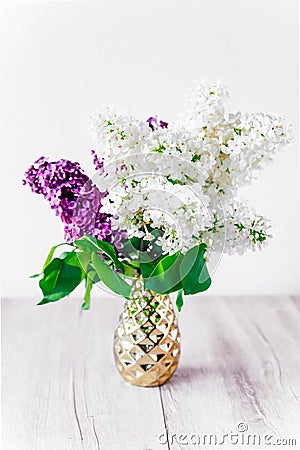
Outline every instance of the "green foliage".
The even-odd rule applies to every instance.
[[[201,156],[203,155],[199,154],[194,154],[192,158],[192,162],[200,161],[201,160]]]
[[[74,242],[77,247],[81,250],[90,253],[94,252],[99,253],[103,252],[106,256],[112,260],[116,268],[123,270],[123,265],[119,260],[115,249],[113,245],[107,242],[98,240],[97,239],[87,235],[86,235],[79,239]]]
[[[242,129],[237,128],[233,128],[233,129],[236,134],[241,136],[242,132]]]
[[[149,227],[148,231],[154,236],[154,240],[147,242],[143,242],[141,238],[133,237],[125,242],[122,249],[120,251],[120,255],[125,259],[122,261],[124,270],[124,275],[128,276],[134,276],[136,271],[131,269],[136,269],[142,274],[143,278],[148,278],[158,262],[160,261],[163,256],[161,247],[155,243],[155,239],[159,237],[162,233],[161,231],[156,229],[152,229]]]
[[[145,279],[145,287],[155,292],[162,293],[169,293],[174,292],[181,288],[180,273],[180,264],[183,257],[180,252],[178,252],[170,256],[166,256],[161,259],[156,265],[152,272],[150,273],[149,277]]]
[[[85,287],[84,302],[82,305],[82,309],[85,310],[89,310],[90,308],[91,291],[93,286],[93,281],[92,272],[88,273],[87,272],[85,279]],[[94,272],[95,274],[97,273],[95,272]]]
[[[183,304],[183,289],[181,289],[177,292],[176,305],[179,312],[180,312],[182,308]]]
[[[54,255],[55,250],[59,247],[65,244],[63,243],[56,245],[51,248],[45,261],[42,271],[43,272],[48,265],[52,260]]]
[[[160,247],[154,242],[160,235],[161,231],[149,227],[148,231],[154,235],[154,241],[144,243],[138,238],[132,238],[125,242],[121,251],[117,251],[112,244],[99,240],[87,235],[77,240],[71,245],[72,251],[65,251],[59,257],[54,257],[55,251],[61,244],[52,247],[45,261],[42,273],[35,276],[40,276],[39,285],[43,294],[43,298],[39,305],[57,301],[69,295],[85,279],[85,291],[82,309],[86,310],[90,309],[91,293],[94,283],[101,281],[111,290],[122,297],[129,298],[132,285],[126,282],[126,278],[133,278],[138,272],[142,275],[146,288],[155,293],[167,294],[177,292],[176,304],[179,312],[183,305],[183,294],[190,295],[204,291],[210,286],[211,282],[206,265],[205,256],[206,244],[200,244],[191,249],[184,255],[180,252],[170,255],[164,256]]]
[[[211,281],[206,265],[206,262],[204,256],[206,249],[206,244],[201,244],[196,246],[191,249],[184,255],[180,268],[180,275],[181,277],[183,290],[185,295],[190,295],[198,293],[204,291],[210,287]]]
[[[162,144],[161,144],[156,148],[151,151],[158,153],[164,153],[164,152],[166,149],[166,147]]]
[[[121,276],[117,273],[104,261],[100,259],[96,253],[92,253],[91,260],[96,272],[105,285],[109,288],[114,292],[126,298],[129,298],[131,287],[128,283],[125,282]]]
[[[62,243],[61,243],[52,247],[49,252],[43,266],[42,271],[41,273],[35,274],[29,277],[32,278],[36,278],[41,277],[45,269],[52,260],[55,252],[58,247],[63,246],[68,246],[68,244]]]
[[[74,251],[72,252],[66,252],[63,258],[54,258],[45,268],[43,272],[43,276],[40,281],[39,285],[43,293],[43,298],[39,305],[51,302],[54,302],[70,294],[80,283],[84,277],[84,272],[77,255]]]
[[[171,176],[170,175],[166,177],[168,181],[174,185],[180,184],[181,185],[183,184],[181,180],[180,182],[180,180],[171,178]]]

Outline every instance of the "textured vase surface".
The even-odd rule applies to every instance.
[[[120,317],[120,321],[114,335],[114,355],[117,368],[125,381],[138,386],[159,386],[166,382],[174,373],[177,367],[180,355],[180,334],[177,321],[169,295],[153,294],[148,290],[144,289],[144,284],[142,278],[137,278],[133,283],[130,299],[126,301],[124,309]]]

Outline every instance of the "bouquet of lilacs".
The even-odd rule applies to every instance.
[[[33,191],[44,196],[64,224],[65,241],[61,245],[69,246],[56,258],[57,246],[52,247],[44,265],[39,283],[43,293],[41,304],[56,301],[68,295],[85,279],[86,287],[83,308],[88,309],[90,305],[90,295],[93,284],[101,282],[114,292],[128,299],[131,289],[130,280],[138,275],[142,277],[146,288],[155,293],[166,294],[177,292],[177,306],[180,311],[183,301],[183,294],[190,295],[206,290],[211,282],[207,266],[212,254],[243,252],[262,248],[270,235],[267,220],[238,198],[238,188],[252,181],[256,173],[271,161],[276,151],[291,141],[290,127],[282,118],[270,113],[229,113],[223,107],[229,93],[220,82],[210,84],[203,82],[188,94],[184,110],[175,123],[169,123],[152,116],[147,120],[140,120],[110,106],[104,107],[89,120],[95,144],[92,154],[96,172],[91,179],[85,174],[78,163],[65,160],[51,162],[42,156],[26,171],[24,183],[29,185]]]

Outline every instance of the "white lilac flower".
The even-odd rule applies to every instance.
[[[123,111],[119,112],[113,107],[105,107],[91,119],[91,127],[98,151],[94,155],[100,174],[95,180],[101,192],[108,192],[103,201],[102,212],[111,215],[112,229],[125,229],[129,237],[139,237],[153,243],[153,228],[161,231],[155,242],[161,246],[163,252],[171,254],[179,250],[184,252],[200,242],[205,242],[210,250],[241,253],[248,249],[260,248],[270,236],[266,220],[237,199],[238,188],[252,181],[254,174],[271,160],[278,149],[291,141],[291,128],[281,117],[268,113],[255,113],[227,112],[224,105],[228,97],[227,91],[220,82],[210,84],[204,82],[189,92],[183,113],[175,123],[167,123],[153,116],[146,121],[139,120]]]
[[[151,134],[151,130],[146,122],[138,120],[129,115],[125,112],[117,112],[114,107],[108,106],[101,111],[100,111],[94,116],[90,118],[90,129],[96,139],[96,143],[101,146],[101,156],[105,158],[113,158],[120,154],[125,155],[133,150],[137,151],[141,151],[145,139]]]

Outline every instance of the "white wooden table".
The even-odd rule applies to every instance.
[[[113,333],[123,301],[108,296],[100,301],[96,294],[90,312],[80,312],[80,299],[72,298],[53,304],[36,307],[34,301],[27,299],[3,299],[2,308],[2,424],[2,450],[134,450],[214,448],[300,448],[300,298],[286,297],[213,298],[204,296],[186,300],[185,307],[179,318],[182,336],[182,355],[178,370],[170,382],[159,388],[140,388],[125,384],[115,369],[112,354]],[[260,446],[242,445],[241,438],[252,434],[272,436],[267,443],[261,442]],[[275,439],[287,439],[286,445],[274,446]],[[210,446],[208,437],[203,446],[204,434],[213,435]],[[223,437],[226,433],[230,435],[234,442]]]

